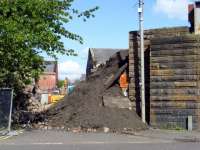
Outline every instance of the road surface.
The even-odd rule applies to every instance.
[[[126,135],[113,134],[95,133],[90,133],[86,134],[80,133],[74,133],[59,131],[41,131],[37,130],[37,131],[24,132],[24,133],[17,136],[4,140],[0,140],[0,150],[191,150],[200,150],[200,143],[198,142],[186,141],[188,142],[179,141],[175,141],[171,139],[167,139],[147,137],[142,136]]]

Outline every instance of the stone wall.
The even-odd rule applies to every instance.
[[[132,102],[132,104],[139,116],[141,112],[140,102],[141,104],[140,95],[140,60],[139,35],[137,31],[133,31],[129,33],[129,98]],[[146,90],[146,110],[147,122],[150,122],[150,72],[150,63],[151,43],[151,39],[156,38],[160,39],[158,38],[169,36],[181,36],[187,34],[189,34],[189,28],[187,27],[177,27],[173,28],[167,28],[155,29],[147,30],[144,32],[145,36],[144,35],[145,41],[144,40],[145,48],[145,72],[146,80],[145,78]]]
[[[193,128],[197,130],[200,126],[200,62],[200,36],[196,36],[191,34],[192,35],[177,36],[163,37],[155,38],[151,39],[151,46],[150,69],[150,124],[157,127],[164,128],[187,128],[187,120],[188,116],[193,116]]]

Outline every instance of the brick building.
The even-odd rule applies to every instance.
[[[50,92],[55,89],[56,89],[58,80],[58,68],[57,61],[45,61],[44,64],[45,68],[43,73],[40,77],[37,84],[38,84],[40,90],[45,92],[49,91]]]

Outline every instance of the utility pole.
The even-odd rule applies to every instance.
[[[145,78],[144,61],[144,27],[143,29],[144,21],[144,13],[143,15],[144,4],[143,0],[139,0],[139,6],[138,10],[139,16],[139,22],[140,38],[140,44],[141,60],[141,82],[140,87],[141,85],[141,114],[142,120],[145,124],[146,121],[146,117],[145,102]]]

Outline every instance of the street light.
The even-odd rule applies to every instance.
[[[139,22],[140,38],[140,44],[141,60],[141,112],[142,120],[145,124],[146,120],[146,116],[145,103],[145,77],[144,62],[144,30],[143,26],[144,22],[144,18],[143,14],[144,4],[143,0],[139,0],[139,6],[138,10],[139,16]]]

